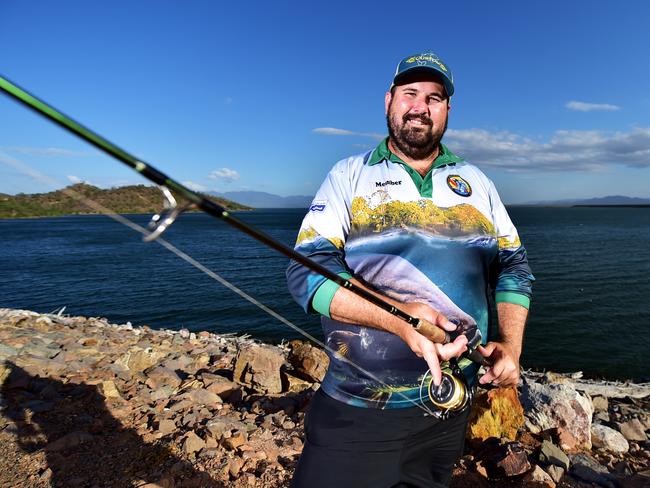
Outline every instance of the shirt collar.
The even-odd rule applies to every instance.
[[[384,160],[387,160],[394,163],[407,164],[398,157],[398,156],[391,152],[388,146],[388,136],[373,150],[367,164],[370,166],[377,164]],[[440,142],[440,150],[439,154],[433,163],[433,168],[439,167],[448,164],[455,164],[464,160],[453,153],[444,145]]]

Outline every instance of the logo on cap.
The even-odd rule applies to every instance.
[[[471,185],[459,175],[449,175],[447,178],[447,183],[450,189],[455,193],[461,196],[465,197],[469,197],[472,193]]]

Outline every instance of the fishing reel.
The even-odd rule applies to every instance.
[[[441,383],[437,386],[433,383],[433,379],[430,380],[427,389],[428,396],[431,402],[439,410],[441,417],[445,418],[453,413],[462,411],[466,406],[470,404],[473,398],[473,390],[467,382],[463,373],[458,364],[457,360],[454,358],[449,361],[449,368],[443,369]]]
[[[428,379],[427,392],[430,401],[436,408],[431,414],[437,417],[444,419],[464,410],[472,401],[474,394],[474,389],[468,383],[463,372],[460,367],[457,358],[450,358],[447,367],[442,368],[442,377],[440,385],[434,385],[432,377]],[[482,335],[476,324],[458,324],[458,329],[450,335],[451,342],[459,335],[464,335],[468,338],[467,352],[460,356],[479,364],[486,364],[485,358],[476,350],[482,340]],[[420,395],[422,400],[422,390],[430,374],[428,370],[422,380]]]

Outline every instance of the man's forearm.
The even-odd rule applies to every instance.
[[[413,327],[404,321],[344,288],[340,287],[336,292],[330,305],[330,315],[332,319],[344,322],[367,326],[388,331],[404,339],[406,332]],[[395,306],[406,311],[407,306],[369,289],[365,286],[355,279],[350,279],[354,284],[363,288]]]
[[[434,383],[438,385],[441,380],[441,374],[439,359],[446,360],[452,357],[457,357],[466,350],[467,338],[461,334],[451,343],[444,344],[435,344],[415,330],[410,324],[341,287],[336,292],[330,304],[330,317],[335,320],[381,329],[394,334],[401,338],[417,356],[424,358],[430,368]],[[377,295],[412,316],[426,320],[431,324],[448,331],[453,331],[457,327],[447,320],[444,316],[425,304],[417,302],[409,303],[400,303],[381,295]],[[366,288],[357,280],[352,279],[353,283]]]
[[[522,350],[524,331],[528,313],[528,309],[520,305],[506,302],[501,302],[497,304],[497,309],[499,325],[499,331],[500,341],[508,345],[511,349],[514,355],[514,359],[519,360]]]

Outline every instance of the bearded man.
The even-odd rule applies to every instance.
[[[519,360],[532,287],[532,276],[523,246],[492,182],[480,170],[453,153],[440,142],[446,130],[454,84],[450,69],[435,53],[427,52],[406,57],[398,65],[385,101],[389,136],[371,151],[342,160],[335,165],[317,193],[299,232],[296,249],[334,272],[372,291],[412,316],[422,318],[448,331],[463,327],[477,327],[488,338],[490,295],[496,303],[500,338],[478,349],[492,364],[478,381],[503,387],[519,383]],[[292,261],[287,271],[289,288],[297,302],[309,313],[320,313],[330,362],[328,372],[305,417],[305,446],[293,478],[292,487],[428,487],[449,485],[454,464],[462,453],[469,403],[450,413],[431,403],[424,385],[429,373],[436,388],[441,382],[441,366],[457,365],[455,371],[470,391],[476,385],[478,366],[465,359],[455,362],[467,348],[467,338],[461,334],[448,344],[434,344],[405,322]]]

